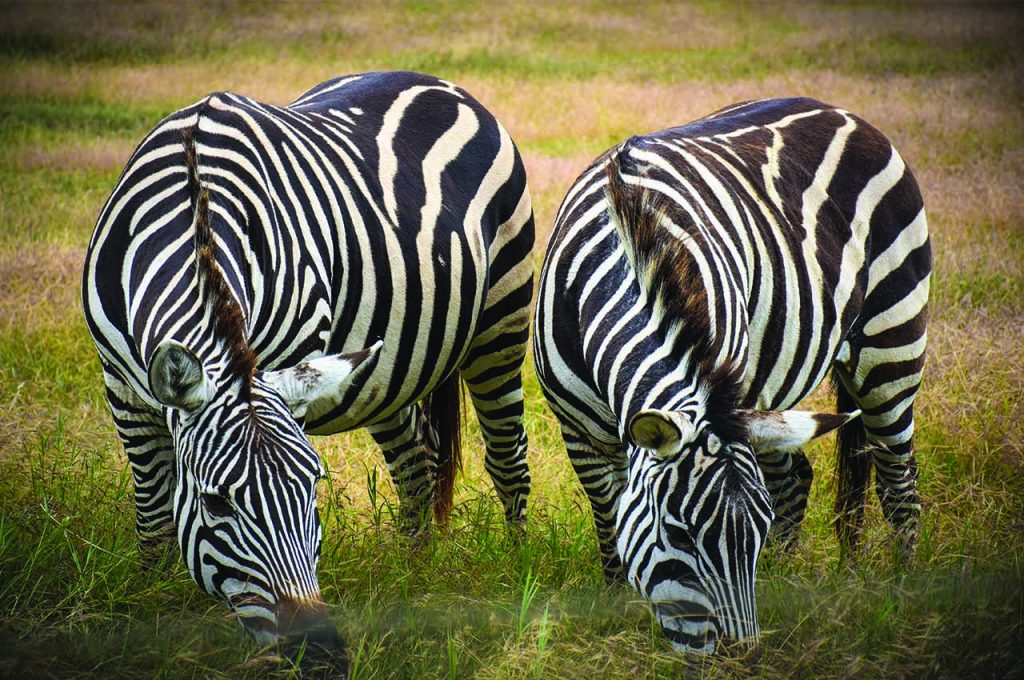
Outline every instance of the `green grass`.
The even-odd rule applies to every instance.
[[[841,6],[788,13],[754,3],[738,6],[698,3],[645,2],[633,9],[601,1],[578,1],[570,12],[531,2],[505,6],[475,1],[439,3],[383,3],[376,9],[341,13],[312,22],[300,5],[273,10],[255,3],[229,2],[219,11],[198,4],[187,11],[156,3],[99,3],[87,16],[53,16],[51,8],[17,3],[8,8],[6,27],[0,31],[0,59],[13,63],[42,62],[70,65],[153,65],[191,59],[218,61],[243,58],[270,61],[281,58],[312,63],[341,58],[368,68],[405,68],[458,75],[507,75],[535,79],[607,76],[676,82],[680,79],[716,80],[766,76],[781,71],[799,71],[823,67],[858,74],[938,75],[985,71],[1010,67],[1019,62],[1022,50],[1014,37],[1021,23],[1014,17],[985,40],[939,44],[918,35],[913,16],[904,9],[863,6],[855,13]],[[837,38],[821,39],[818,33],[821,21],[841,22],[855,29]],[[399,33],[424,48],[411,48],[378,39],[378,31]],[[727,28],[713,40],[702,29],[708,25]],[[454,45],[436,40],[439,34],[460,35]],[[993,14],[993,8],[981,8],[977,14]],[[357,21],[345,21],[349,14],[361,15]],[[882,23],[895,16],[896,24]]]
[[[1023,642],[1020,552],[993,561],[976,554],[993,536],[963,530],[960,555],[923,556],[929,566],[906,574],[895,568],[879,545],[855,573],[836,567],[817,511],[808,518],[811,540],[793,556],[767,552],[762,564],[760,606],[764,633],[760,650],[715,660],[686,659],[669,651],[644,607],[631,592],[603,586],[588,518],[577,506],[579,497],[539,499],[526,539],[520,543],[505,531],[497,503],[482,484],[463,484],[450,528],[427,543],[414,544],[393,529],[393,498],[380,496],[368,506],[352,507],[332,484],[322,500],[327,526],[320,582],[351,647],[355,677],[449,677],[524,677],[572,677],[637,668],[643,678],[692,671],[707,677],[829,675],[842,668],[873,676],[932,674],[982,676],[1018,668],[1015,652]],[[4,461],[0,531],[0,569],[9,576],[0,588],[5,617],[1,628],[7,660],[42,673],[131,677],[178,677],[183,668],[215,677],[260,677],[269,672],[287,674],[288,664],[247,644],[221,607],[197,590],[172,550],[151,565],[143,566],[134,545],[130,478],[112,450],[85,450],[65,436],[58,421],[54,435],[26,443],[16,460]],[[926,512],[924,551],[937,519]],[[931,497],[935,483],[925,477],[924,494]],[[951,537],[945,536],[941,552],[948,552]]]
[[[4,135],[0,139],[5,145],[21,145],[46,143],[54,146],[62,139],[80,139],[84,137],[102,138],[106,137],[123,138],[140,138],[169,113],[170,109],[147,106],[135,107],[113,106],[93,101],[47,101],[43,100],[9,101],[0,102],[0,125]]]
[[[30,173],[0,168],[0,189],[6,198],[0,208],[0,220],[18,225],[19,229],[0,232],[0,247],[22,248],[32,245],[46,248],[75,247],[82,245],[81,225],[97,218],[111,187],[116,183],[119,172],[87,170],[79,171],[41,170]]]
[[[105,405],[99,367],[79,306],[80,266],[93,223],[132,148],[162,116],[212,90],[228,89],[285,102],[326,76],[369,69],[415,68],[460,81],[496,111],[520,146],[529,171],[542,240],[567,185],[593,156],[629,135],[680,123],[740,99],[803,93],[850,108],[892,136],[918,177],[929,211],[935,254],[928,368],[917,414],[923,517],[917,563],[909,572],[898,567],[873,493],[857,570],[840,565],[832,529],[833,457],[831,440],[808,449],[816,474],[802,540],[792,554],[766,550],[759,571],[760,646],[710,658],[686,658],[672,651],[634,592],[604,586],[589,508],[566,459],[558,428],[527,365],[527,417],[534,488],[526,537],[510,537],[487,478],[475,423],[467,424],[466,463],[450,528],[414,544],[395,530],[396,496],[378,451],[364,432],[317,439],[332,477],[320,492],[325,534],[319,581],[349,645],[353,678],[806,677],[1024,677],[1024,424],[1024,282],[1020,182],[1024,169],[1021,14],[998,4],[783,3],[747,4],[646,2],[630,6],[607,2],[494,4],[474,2],[393,2],[310,14],[308,5],[228,2],[186,10],[164,3],[0,3],[0,437],[0,677],[295,677],[290,663],[248,642],[226,608],[196,588],[174,548],[143,564],[135,542],[131,479]]]

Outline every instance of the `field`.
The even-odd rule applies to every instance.
[[[760,566],[758,594],[763,634],[758,648],[699,660],[674,653],[633,593],[604,587],[589,510],[566,458],[557,427],[528,364],[527,406],[534,488],[527,537],[519,544],[507,534],[482,464],[482,446],[472,422],[451,528],[414,547],[393,528],[395,494],[379,453],[362,431],[314,440],[331,471],[320,497],[326,532],[319,581],[351,649],[353,678],[692,677],[1024,677],[1024,190],[1024,15],[1019,5],[971,3],[770,3],[455,2],[307,3],[16,2],[0,0],[0,677],[105,678],[290,677],[290,665],[248,641],[223,606],[197,589],[174,551],[143,567],[135,543],[131,480],[104,401],[100,368],[80,310],[80,267],[94,221],[134,146],[162,116],[215,90],[231,90],[280,105],[327,77],[369,70],[414,68],[460,83],[493,111],[520,145],[527,167],[538,222],[538,265],[562,194],[595,155],[629,135],[680,124],[733,102],[766,96],[807,95],[848,108],[886,132],[917,175],[928,208],[935,262],[927,371],[916,420],[924,508],[918,560],[909,572],[898,567],[873,493],[864,544],[856,569],[840,564],[832,524],[834,454],[831,436],[808,451],[817,473],[802,541],[790,555],[766,550]],[[810,407],[829,408],[829,396],[822,390]]]

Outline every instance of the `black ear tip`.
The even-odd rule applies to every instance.
[[[839,413],[835,414],[819,413],[814,414],[813,418],[816,424],[816,435],[821,435],[836,429],[840,427],[860,414],[859,411],[852,413]]]
[[[370,346],[356,352],[351,355],[354,367],[360,367],[366,364],[371,364],[376,361],[380,354],[380,350],[383,345],[383,341],[379,339]]]

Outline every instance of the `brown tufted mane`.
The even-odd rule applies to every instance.
[[[201,184],[195,138],[196,125],[183,130],[182,139],[184,147],[190,197],[195,219],[194,239],[200,294],[212,308],[212,316],[215,337],[222,342],[226,352],[228,377],[242,380],[243,394],[247,399],[257,364],[257,356],[247,342],[245,318],[241,308],[226,281],[216,260],[216,243],[209,218],[209,190]]]
[[[608,201],[610,212],[640,286],[645,290],[652,305],[661,311],[661,329],[674,331],[674,356],[681,357],[690,350],[691,362],[707,389],[707,417],[714,432],[725,441],[738,441],[746,437],[746,430],[738,410],[742,394],[740,369],[731,362],[715,365],[720,343],[713,338],[709,313],[707,292],[697,263],[688,249],[661,224],[669,218],[698,243],[702,238],[688,215],[659,192],[625,182],[623,176],[638,177],[644,175],[628,152],[637,140],[632,138],[610,154],[606,168]]]

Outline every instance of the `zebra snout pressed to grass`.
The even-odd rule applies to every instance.
[[[426,527],[431,511],[443,522],[451,508],[453,479],[459,463],[460,381],[467,385],[485,440],[487,467],[510,524],[524,521],[529,487],[520,372],[526,346],[532,285],[533,214],[520,154],[502,126],[469,94],[448,82],[413,72],[384,72],[338,78],[317,86],[286,107],[267,105],[239,95],[218,92],[166,118],[139,144],[100,215],[86,258],[82,293],[86,317],[100,357],[111,410],[133,471],[139,540],[153,544],[176,536],[186,565],[199,586],[229,603],[247,630],[262,642],[313,647],[343,660],[341,640],[320,596],[316,573],[321,540],[315,488],[325,471],[307,436],[367,427],[381,448],[399,492],[403,528],[414,533]]]
[[[791,542],[803,518],[813,470],[800,448],[813,438],[840,427],[837,526],[844,552],[856,545],[872,464],[881,506],[907,559],[913,554],[920,510],[913,445],[913,404],[923,369],[931,257],[923,201],[913,176],[885,137],[853,114],[809,99],[783,99],[741,103],[688,125],[630,139],[601,156],[573,184],[560,207],[545,257],[535,312],[534,353],[541,386],[559,420],[568,455],[591,503],[607,579],[624,579],[650,601],[667,636],[679,649],[710,652],[720,639],[756,638],[758,630],[754,593],[757,559],[769,536]],[[819,385],[831,369],[840,414],[822,414],[790,410]]]

